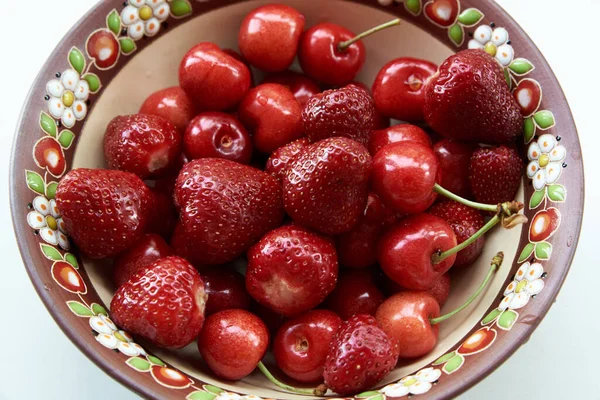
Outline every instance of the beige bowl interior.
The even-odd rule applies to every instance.
[[[269,1],[252,1],[226,7],[195,18],[162,36],[145,49],[136,54],[105,89],[88,117],[77,146],[72,168],[85,167],[96,168],[104,166],[102,146],[102,137],[108,122],[115,116],[137,112],[144,99],[153,91],[178,84],[177,73],[180,60],[189,48],[202,41],[211,41],[222,47],[237,48],[237,31],[243,16],[250,10]],[[483,279],[488,269],[489,261],[497,251],[503,250],[507,260],[479,301],[455,317],[441,324],[438,345],[431,353],[422,359],[399,363],[399,367],[387,377],[384,383],[392,382],[426,365],[443,354],[461,339],[483,317],[485,312],[502,288],[515,255],[520,235],[520,227],[510,231],[496,230],[488,236],[486,248],[478,263],[465,271],[460,271],[453,276],[451,295],[443,310],[451,310],[466,300]],[[387,30],[365,40],[368,53],[366,63],[358,79],[370,86],[376,74],[383,64],[396,57],[411,56],[430,60],[438,64],[451,54],[452,50],[424,31],[408,22],[404,22],[401,26]],[[240,382],[221,381],[212,375],[202,361],[194,343],[179,352],[150,348],[157,355],[181,370],[202,381],[212,383],[225,389],[267,397],[284,398],[300,398],[279,391],[257,371]],[[301,11],[307,18],[307,27],[322,21],[332,21],[358,32],[394,18],[391,14],[359,4],[339,1],[322,2],[299,0],[287,0],[278,2],[289,4]],[[114,288],[106,275],[107,266],[100,262],[85,260],[85,267],[95,288],[105,303],[110,304]],[[522,189],[517,197],[522,200]]]

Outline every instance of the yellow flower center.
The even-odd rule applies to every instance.
[[[519,293],[523,291],[523,290],[527,285],[527,281],[525,280],[523,280],[519,282],[515,290],[515,293]]]
[[[62,101],[66,108],[67,107],[71,107],[74,101],[74,95],[72,91],[68,90],[64,92],[62,96]]]
[[[542,154],[539,159],[539,166],[543,168],[547,166],[549,162],[549,158],[548,154]]]
[[[152,8],[147,5],[145,5],[139,9],[139,15],[141,19],[145,21],[149,19],[153,16],[153,13]]]
[[[489,54],[492,56],[495,56],[497,52],[497,47],[494,43],[490,41],[491,42],[486,43],[485,47],[484,45],[484,50]]]
[[[410,378],[404,381],[403,384],[405,386],[410,386],[418,382],[417,378],[411,377]]]
[[[53,230],[56,230],[58,227],[56,219],[53,216],[49,215],[47,216],[46,217],[46,222],[48,227]]]

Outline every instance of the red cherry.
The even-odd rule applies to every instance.
[[[252,154],[252,143],[251,139],[243,125],[232,115],[221,112],[204,112],[195,117],[188,125],[183,137],[184,149],[186,155],[189,160],[201,158],[221,158],[245,164],[249,164]]]
[[[233,57],[225,53],[214,43],[204,42],[195,46],[184,55],[179,67],[179,81],[180,85],[192,100],[199,110],[207,110],[220,111],[230,109],[241,101],[250,87],[251,75],[247,66]]]
[[[425,292],[403,292],[392,296],[379,307],[376,314],[377,323],[398,346],[400,358],[416,358],[426,355],[434,348],[437,343],[439,327],[431,324],[430,319],[440,316],[440,306],[433,296]]]
[[[246,65],[250,73],[251,83],[251,87],[255,86],[255,80],[253,74],[253,72],[249,63],[240,53],[233,49],[229,48],[225,48],[224,47],[223,52]]]
[[[317,382],[323,379],[324,366],[331,341],[342,323],[342,319],[333,312],[326,310],[314,310],[286,322],[278,331],[273,343],[273,354],[278,365],[286,375],[300,382],[308,383]]]
[[[251,310],[254,313],[265,323],[271,333],[274,335],[288,319],[282,315],[277,313],[268,307],[261,304],[257,302],[253,301],[252,303]]]
[[[432,288],[440,277],[451,268],[456,258],[454,253],[435,265],[432,260],[432,255],[454,248],[457,244],[456,237],[451,227],[442,219],[428,214],[419,214],[402,219],[399,223],[386,232],[380,241],[378,248],[378,261],[387,276],[406,289],[413,290],[428,290]]]
[[[472,198],[469,179],[469,168],[471,157],[476,148],[473,144],[467,143],[452,139],[442,139],[433,146],[433,150],[439,161],[442,172],[442,178],[440,185],[449,191],[461,197],[468,198]]]
[[[177,216],[172,196],[152,188],[151,190],[153,197],[153,203],[149,221],[145,231],[148,233],[152,233],[157,234],[167,240],[169,240],[177,221]]]
[[[91,34],[88,39],[86,45],[86,50],[89,56],[100,70],[110,69],[118,60],[120,55],[120,46],[118,41],[114,34],[110,31],[105,29],[100,29]]]
[[[303,136],[302,108],[290,90],[284,86],[276,84],[261,84],[248,92],[239,107],[239,116],[241,121],[251,132],[254,145],[261,152],[269,154],[281,147]]]
[[[538,242],[546,240],[554,234],[560,225],[561,219],[561,215],[557,208],[551,207],[546,210],[538,212],[533,218],[529,231],[529,237],[532,242]]]
[[[373,156],[386,145],[399,142],[410,141],[420,143],[431,148],[431,140],[428,135],[424,130],[417,126],[409,124],[400,124],[387,128],[373,131],[370,138],[369,146],[369,150],[372,156]]]
[[[113,272],[113,282],[117,288],[129,280],[130,277],[143,268],[152,264],[159,259],[172,255],[173,251],[161,237],[155,234],[146,234],[130,248],[115,258]]]
[[[371,271],[365,270],[359,270],[341,275],[335,289],[330,295],[326,301],[327,308],[340,316],[343,320],[347,320],[353,316],[359,314],[368,314],[374,316],[378,308],[385,298],[374,282]]]
[[[430,207],[438,196],[433,190],[435,184],[441,182],[441,170],[437,159],[431,148],[415,142],[400,142],[388,145],[377,152],[373,160],[371,181],[373,190],[378,194],[385,204],[402,214],[416,214],[424,211]]]
[[[221,311],[206,318],[203,328],[198,338],[198,347],[202,357],[212,371],[221,378],[232,380],[240,380],[252,372],[263,357],[267,349],[269,341],[269,333],[264,323],[255,315],[247,311],[238,309]]]
[[[421,122],[425,121],[423,110],[425,100],[424,93],[425,84],[437,71],[437,66],[431,62],[413,58],[403,57],[391,61],[382,67],[373,84],[373,95],[377,110],[385,116],[407,122]]]
[[[34,146],[33,153],[34,159],[40,168],[46,168],[52,175],[57,177],[62,175],[66,169],[66,162],[63,149],[56,139],[48,136],[45,136],[36,142]]]
[[[307,75],[316,80],[330,85],[343,86],[351,82],[361,69],[365,61],[366,51],[362,41],[357,41],[342,51],[337,48],[340,43],[353,38],[355,34],[342,26],[327,22],[318,24],[305,31],[300,40],[298,56],[302,69]]]
[[[148,96],[140,108],[139,113],[155,115],[162,117],[172,123],[180,132],[184,132],[188,124],[195,114],[194,105],[183,89],[179,86],[175,86],[157,91]]]
[[[283,71],[289,68],[295,58],[300,37],[304,28],[305,20],[304,16],[292,7],[279,4],[270,4],[258,8],[248,13],[242,22],[238,37],[238,45],[243,56],[254,66],[268,72],[274,72]]]
[[[205,310],[206,316],[223,310],[230,309],[249,309],[251,304],[251,299],[245,289],[245,281],[243,275],[231,269],[222,267],[218,267],[201,272],[201,275],[205,283],[205,290],[208,295],[208,299]]]
[[[426,291],[435,298],[441,309],[446,302],[450,292],[451,286],[451,280],[448,272],[440,277],[440,279],[436,282],[432,288]],[[386,277],[384,277],[383,282],[384,290],[389,296],[406,290],[400,287],[397,283]]]
[[[282,72],[270,75],[265,78],[261,83],[276,83],[287,87],[294,95],[302,107],[311,97],[321,92],[321,90],[318,84],[307,76],[291,71]]]

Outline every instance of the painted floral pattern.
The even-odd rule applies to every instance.
[[[105,347],[111,349],[116,349],[125,355],[130,356],[146,355],[145,350],[138,344],[134,342],[132,336],[128,333],[122,330],[119,330],[109,317],[100,313],[99,315],[90,317],[89,320],[90,327],[97,333],[96,340]]]
[[[497,309],[503,311],[508,308],[513,309],[519,309],[525,306],[532,297],[540,293],[544,287],[544,282],[542,276],[544,271],[541,263],[533,263],[525,262],[518,270],[513,281],[507,287],[504,292],[504,297]]]
[[[64,222],[61,217],[54,199],[50,200],[43,196],[38,196],[33,199],[32,204],[33,210],[28,213],[27,218],[27,222],[33,229],[38,230],[41,238],[47,243],[53,245],[58,245],[65,250],[69,250],[70,244],[66,236],[66,231]]]
[[[141,39],[144,35],[150,37],[155,35],[160,31],[161,22],[165,21],[169,16],[170,10],[169,4],[164,0],[129,0],[127,6],[121,11],[121,19],[123,24],[127,29],[128,34],[132,39],[137,40]]]
[[[488,25],[480,25],[475,31],[473,35],[474,39],[469,41],[468,46],[471,49],[482,49],[495,58],[503,67],[507,67],[514,59],[514,48],[509,43],[509,35],[507,30],[501,27],[493,29]]]
[[[392,397],[401,397],[409,395],[414,395],[423,394],[429,391],[433,387],[433,383],[439,379],[442,373],[439,369],[435,369],[430,367],[418,371],[415,375],[406,376],[396,383],[385,386],[381,391],[384,395]]]
[[[559,144],[555,137],[549,134],[545,134],[540,136],[538,140],[530,144],[527,155],[530,162],[527,167],[527,176],[531,179],[535,190],[541,190],[547,185],[555,183],[561,175],[562,169],[562,163],[566,156],[566,151],[565,147]]]
[[[46,89],[49,96],[48,105],[48,110],[53,117],[60,120],[65,127],[70,128],[74,126],[76,121],[84,119],[87,113],[87,106],[85,102],[88,98],[90,93],[89,85],[86,81],[81,79],[76,70],[68,69],[60,74],[59,79],[54,79],[48,82]]]

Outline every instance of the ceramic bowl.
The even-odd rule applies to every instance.
[[[156,0],[155,13],[165,20],[144,26],[127,25],[128,19],[120,17],[126,5],[120,0],[100,1],[65,37],[42,68],[26,102],[15,139],[10,184],[13,221],[24,264],[42,300],[67,336],[97,365],[120,382],[147,398],[170,399],[299,398],[279,391],[257,372],[240,382],[221,381],[211,374],[200,358],[194,344],[180,351],[157,349],[122,332],[107,317],[106,309],[114,289],[104,274],[105,264],[81,258],[62,229],[62,223],[53,199],[59,179],[72,167],[103,167],[102,136],[108,122],[116,115],[135,113],[146,96],[155,90],[177,84],[177,70],[182,54],[199,41],[213,41],[223,47],[237,47],[237,31],[243,16],[250,10],[268,1],[208,0]],[[494,253],[503,250],[506,260],[483,296],[466,311],[441,325],[438,345],[427,357],[402,363],[384,381],[370,391],[356,397],[383,400],[414,394],[429,398],[450,398],[460,393],[484,378],[524,343],[550,308],[568,272],[578,239],[582,215],[584,186],[582,160],[577,132],[567,102],[547,62],[521,28],[492,0],[310,0],[278,0],[298,8],[307,17],[307,26],[323,21],[333,21],[358,32],[399,16],[403,24],[366,39],[367,61],[358,79],[370,84],[383,63],[400,56],[413,56],[439,63],[457,50],[473,47],[497,48],[495,55],[523,111],[525,131],[520,143],[535,173],[524,177],[518,198],[524,202],[529,224],[512,230],[496,230],[488,237],[486,249],[476,266],[456,274],[446,311],[463,302],[480,282]],[[77,92],[77,100],[70,109],[57,108],[57,99],[69,88]],[[536,160],[545,153],[554,161],[542,168]],[[134,11],[143,0],[130,0]],[[66,83],[61,89],[57,79]]]

